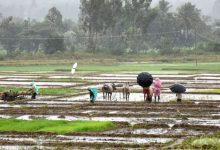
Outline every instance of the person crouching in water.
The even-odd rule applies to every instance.
[[[144,97],[144,101],[151,103],[152,102],[153,90],[151,87],[144,87],[143,89]]]
[[[93,103],[94,103],[97,97],[98,91],[98,89],[96,88],[88,88],[87,90],[89,91],[90,95],[90,102]]]
[[[32,81],[31,86],[32,86],[30,90],[28,91],[30,91],[32,96],[31,95],[31,99],[36,99],[36,97],[38,94],[39,89],[37,85],[33,82]]]
[[[153,87],[155,101],[156,103],[157,99],[158,97],[158,103],[160,99],[161,89],[161,82],[159,78],[156,78],[155,82],[154,83],[154,89]]]

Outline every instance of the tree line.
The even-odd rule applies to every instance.
[[[175,12],[171,11],[172,7],[168,1],[164,0],[160,0],[158,5],[154,7],[151,7],[152,0],[81,0],[79,21],[76,23],[71,20],[65,20],[59,10],[55,7],[51,8],[48,12],[43,21],[38,21],[30,19],[26,19],[16,18],[12,16],[8,17],[0,16],[0,44],[1,54],[4,50],[9,55],[15,55],[17,51],[22,52],[29,52],[34,53],[41,52],[47,54],[62,53],[65,51],[69,51],[73,52],[78,51],[97,53],[101,52],[119,55],[126,53],[145,53],[152,52],[156,53],[167,54],[183,49],[191,49],[197,47],[205,50],[209,48],[214,51],[219,51],[220,23],[211,24],[207,24],[209,18],[202,15],[200,10],[196,6],[189,2],[186,3],[179,7]]]

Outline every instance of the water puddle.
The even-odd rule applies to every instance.
[[[20,108],[22,106],[18,105],[6,104],[0,104],[0,108]]]
[[[26,138],[12,137],[8,137],[0,136],[0,140],[10,140],[22,142],[24,141],[31,142],[36,142],[36,139],[32,138]]]
[[[153,77],[155,78],[160,77],[158,78],[167,77],[171,78],[175,77],[184,78],[193,77],[196,75],[167,75],[163,74],[165,75],[160,74],[162,75],[156,74],[154,74]],[[109,77],[133,77],[137,78],[137,74],[100,74],[100,76]]]
[[[54,104],[52,105],[66,104],[66,105],[69,104],[73,104],[73,102],[69,102],[63,101],[65,102],[59,101],[54,101],[50,100],[52,101],[48,101],[44,100],[46,101],[42,100],[43,101],[37,100],[39,101],[29,101],[26,103],[31,104],[41,104],[50,105]]]
[[[220,80],[220,77],[195,77],[195,81],[196,79],[199,80]]]
[[[56,75],[56,76],[51,76],[47,78],[50,78],[50,79],[73,79],[73,78],[77,78],[73,76],[58,76]],[[78,77],[77,77],[78,78]]]
[[[3,80],[8,81],[24,81],[28,80],[33,81],[31,79],[23,78],[25,79],[21,78],[8,78]]]
[[[218,119],[203,118],[187,118],[189,119],[184,122],[187,123],[191,125],[198,125],[213,126],[219,126],[220,128],[220,120]]]
[[[40,150],[44,150],[42,149],[49,150],[54,150],[54,148],[42,146],[26,146],[18,145],[20,146],[16,145],[17,146],[11,145],[1,145],[0,148],[2,150],[37,150],[35,149]]]
[[[210,115],[212,116],[220,116],[220,111],[219,113],[214,113]],[[220,106],[219,105],[219,107],[220,107]]]
[[[30,115],[22,115],[24,116],[20,116],[15,119],[22,120],[32,120],[30,117]]]
[[[209,134],[213,132],[207,131],[199,131],[187,129],[188,130],[184,129],[180,128],[181,129],[174,129],[170,130],[165,134],[174,135],[187,135],[185,136],[192,135],[200,135],[208,133],[206,134],[210,133]]]
[[[81,83],[64,82],[37,82],[36,84],[39,86],[71,86],[80,85]],[[15,82],[11,81],[0,81],[0,84],[3,85],[30,85],[30,82],[17,82],[13,81]]]
[[[0,75],[0,78],[13,78],[17,79],[21,78],[34,79],[32,78],[36,79],[34,78],[40,78],[41,76],[32,75],[34,76],[29,75],[31,76],[25,75]]]
[[[186,100],[220,100],[220,95],[214,94],[204,95],[206,94],[183,94],[183,101]],[[85,95],[84,95],[73,97],[57,99],[59,100],[76,101],[89,101],[89,94]],[[141,93],[131,93],[130,96],[130,100],[128,101],[137,102],[143,101],[143,94]],[[167,101],[175,100],[176,98],[175,94],[161,94],[161,98],[160,102],[169,102]],[[112,101],[124,101],[122,93],[113,93],[112,96]],[[103,97],[101,93],[99,93],[97,97],[97,101],[106,101],[105,99],[103,100]],[[154,99],[153,100],[154,102]]]
[[[171,141],[174,139],[168,138],[131,138],[115,137],[101,137],[85,136],[82,137],[78,136],[61,136],[61,135],[58,137],[68,139],[70,140],[67,142],[80,142],[97,143],[116,143],[133,144],[142,144],[159,143],[166,143]]]
[[[0,115],[0,118],[7,119],[12,118],[12,116],[6,115]]]
[[[220,126],[220,121],[219,119],[201,118],[187,118],[187,120],[185,120],[174,118],[166,118],[154,117],[150,117],[146,118],[142,117],[137,118],[133,117],[92,117],[92,115],[88,117],[76,116],[66,116],[62,117],[55,115],[57,116],[49,115],[23,115],[15,118],[25,120],[30,120],[34,118],[42,118],[50,120],[64,120],[69,121],[84,120],[103,121],[123,122],[127,122],[134,125],[134,124],[143,123],[158,123],[167,124],[169,127],[169,129],[173,129],[171,128],[176,124],[184,123],[185,124],[196,125],[215,126]],[[14,116],[4,115],[0,115],[0,118],[11,118]],[[90,112],[85,112],[88,113]]]
[[[137,129],[132,132],[132,134],[147,134],[158,135],[162,135],[167,133],[169,131],[167,129],[159,128],[154,128],[152,129]]]

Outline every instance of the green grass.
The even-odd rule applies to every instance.
[[[79,90],[67,88],[45,88],[43,89],[39,89],[40,96],[41,95],[58,95],[69,94],[73,94],[81,92],[83,90]]]
[[[201,147],[205,145],[207,145],[211,147],[219,147],[220,149],[220,138],[200,138],[202,139],[197,139],[193,141],[192,142],[192,146],[197,147]]]
[[[27,88],[13,87],[0,87],[0,92],[3,92],[11,90],[15,92],[23,91],[27,91],[28,89]]]
[[[80,79],[82,78],[58,78],[56,79],[37,79],[37,82],[73,82],[84,83],[88,83],[91,81]]]
[[[145,63],[143,64],[124,64],[106,65],[85,65],[79,66],[79,70],[86,71],[100,71],[100,72],[104,71],[108,72],[129,71],[170,71],[188,71],[192,72],[199,71],[215,71],[220,72],[220,66],[219,68],[220,63],[202,63],[197,66],[199,67],[196,67],[194,63],[187,63],[175,64],[165,63],[161,64],[149,63]]]
[[[67,88],[40,88],[39,90],[39,94],[42,95],[56,95],[69,94],[73,94],[81,92],[82,90],[73,89]],[[0,92],[3,92],[11,90],[15,92],[27,91],[28,89],[29,88],[24,88],[8,87],[0,87]]]
[[[215,93],[220,94],[220,89],[215,89],[211,90],[196,90],[192,92],[195,92],[208,93]]]
[[[131,72],[150,71],[148,72],[157,71],[167,71],[186,72],[212,72],[216,73],[220,72],[220,63],[199,63],[197,67],[194,63],[131,63],[133,64],[127,63],[122,63],[120,64],[107,64],[109,65],[103,64],[78,64],[78,72],[127,72]],[[8,65],[0,66],[0,71],[9,71],[26,72],[30,72],[49,71],[64,70],[64,72],[69,72],[67,71],[68,69],[70,73],[70,69],[72,66],[72,64],[64,64],[60,65],[22,65],[14,66]]]
[[[220,149],[220,132],[218,132],[212,135],[206,135],[190,137],[191,138],[186,139],[183,143],[178,146],[178,148],[183,149],[211,149],[212,150],[216,149]]]
[[[59,134],[63,134],[73,132],[96,132],[108,130],[112,129],[116,127],[116,125],[111,122],[87,121],[64,121],[60,120],[58,121],[44,120],[46,119],[32,120],[26,121],[26,120],[6,119],[0,119],[0,131],[10,131],[29,132],[36,132],[40,131],[51,132]]]

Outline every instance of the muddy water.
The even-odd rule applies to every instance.
[[[71,78],[76,78],[75,76],[50,76],[49,78],[51,78],[51,79],[69,79],[70,78],[71,79]],[[78,78],[78,77],[77,77]]]
[[[162,144],[169,142],[173,140],[172,138],[135,138],[117,137],[104,137],[86,136],[72,136],[58,135],[56,138],[52,139],[40,139],[43,137],[39,138],[24,138],[12,137],[8,137],[0,136],[0,140],[9,140],[23,142],[21,141],[37,143],[35,144],[41,146],[43,143],[50,142],[63,142],[61,143],[71,142],[78,143],[76,142],[91,143],[111,143],[118,144],[116,143],[131,144],[141,144],[160,143],[164,143]],[[60,140],[61,139],[63,140]]]
[[[201,119],[195,118],[189,118],[188,120],[184,120],[175,118],[160,118],[156,117],[152,118],[142,118],[124,117],[78,117],[66,116],[64,119],[64,120],[69,120],[69,121],[78,120],[88,120],[101,121],[105,121],[122,122],[130,122],[128,123],[135,125],[133,124],[144,123],[156,123],[154,124],[160,123],[164,123],[170,126],[170,129],[176,124],[186,123],[192,125],[198,125],[215,126],[220,126],[220,121],[216,119],[205,118]],[[52,120],[63,120],[63,119],[64,118],[60,118],[57,116],[48,116],[47,119]]]
[[[8,78],[3,80],[8,81],[25,81],[29,80],[32,81],[32,79],[23,78],[25,79],[21,78]]]
[[[167,77],[171,78],[175,77],[184,78],[193,77],[196,75],[166,75],[168,74],[164,75],[166,74],[162,75],[164,74],[158,75],[160,74],[154,74],[153,77],[160,77],[158,78]],[[137,77],[137,74],[100,74],[100,76],[109,77]]]
[[[155,78],[160,77],[164,84],[165,83],[172,83],[179,82],[183,83],[192,82],[205,81],[205,83],[215,83],[215,82],[219,83],[220,81],[220,77],[207,76],[203,77],[191,75],[172,75],[157,75],[153,77]],[[118,81],[122,81],[126,80],[131,81],[131,80],[136,81],[137,77],[137,75],[125,75],[119,74],[117,75],[105,74],[102,76],[103,75],[95,76],[86,76],[81,78],[83,79],[92,80],[96,80],[114,81],[114,80]]]
[[[6,104],[0,104],[0,108],[20,108],[21,106],[20,105],[16,105]]]
[[[168,133],[169,130],[168,129],[160,128],[144,129],[137,129],[127,128],[123,128],[121,129],[114,130],[112,131],[107,131],[103,133],[108,134],[139,134],[154,135],[164,135],[164,134]]]
[[[48,139],[42,138],[19,138],[14,137],[8,138],[0,135],[0,139],[4,139],[24,141],[32,141],[39,144],[49,141],[56,142],[66,142],[101,143],[111,143],[140,144],[148,144],[152,142],[161,143],[166,143],[173,140],[172,138],[148,138],[133,138],[142,134],[151,135],[185,135],[187,136],[212,133],[205,129],[201,131],[190,129],[177,128],[173,129],[174,125],[185,124],[192,125],[202,125],[205,127],[213,126],[220,127],[220,121],[217,119],[212,119],[212,116],[220,116],[217,108],[213,113],[205,114],[200,118],[196,115],[194,119],[195,112],[187,112],[181,116],[187,115],[192,117],[185,118],[178,117],[177,112],[169,112],[169,110],[179,108],[175,106],[164,106],[165,112],[157,112],[150,108],[147,112],[126,109],[123,110],[123,107],[131,107],[130,103],[126,103],[126,105],[122,105],[125,101],[123,98],[121,93],[113,93],[112,98],[112,102],[106,102],[106,107],[110,106],[109,108],[113,108],[112,105],[115,101],[122,102],[118,104],[122,109],[122,111],[111,109],[102,111],[100,110],[95,110],[96,107],[105,107],[104,105],[92,106],[88,105],[89,99],[89,94],[73,97],[60,98],[55,96],[44,97],[46,96],[40,96],[35,100],[29,100],[27,103],[11,105],[0,102],[0,109],[11,109],[23,107],[39,107],[44,106],[53,107],[51,106],[67,107],[73,104],[82,105],[82,109],[70,111],[80,115],[74,116],[69,116],[65,115],[61,117],[59,114],[65,114],[65,108],[59,110],[60,112],[56,115],[29,115],[27,111],[22,115],[1,115],[0,118],[8,118],[13,117],[18,119],[29,120],[36,118],[43,118],[51,120],[68,120],[66,121],[83,120],[108,121],[128,123],[132,125],[139,124],[165,124],[169,127],[153,127],[149,129],[144,127],[131,129],[121,129],[105,132],[105,134],[111,133],[114,134],[131,134],[131,138],[121,137],[110,137],[106,136],[98,137],[93,135],[79,136],[59,136],[55,138]],[[187,86],[192,86],[192,88],[188,88],[188,91],[193,91],[197,88],[203,87],[209,85],[214,85],[220,81],[220,75],[154,75],[154,77],[167,78],[163,80],[163,84],[167,87],[176,81],[186,83]],[[125,82],[131,80],[136,82],[137,74],[118,74],[120,75],[102,74],[104,75],[89,77],[81,77],[84,79],[90,79],[93,81],[112,82],[110,81]],[[213,100],[217,100],[213,103],[220,107],[220,95],[211,94],[207,95],[201,94],[183,94],[183,100],[194,100],[195,107],[189,106],[196,110],[197,106],[204,108],[207,108],[199,104],[204,102],[202,100]],[[4,86],[11,85],[17,85],[28,86],[31,82],[22,82],[24,80],[29,80],[34,78],[34,75],[13,75],[9,76],[3,75],[3,78],[7,78],[8,81],[0,82],[0,84]],[[72,86],[72,83],[64,82],[40,82],[40,87],[61,86]],[[136,102],[143,101],[143,93],[131,93],[130,97],[130,101]],[[169,94],[162,93],[161,98],[161,102],[165,102],[176,99],[175,94]],[[67,74],[56,74],[54,75],[46,75],[50,78],[73,78]],[[118,117],[114,114],[121,114],[120,116],[124,114],[129,114],[131,117]],[[103,101],[102,95],[100,92],[96,101]],[[143,117],[135,117],[134,114],[142,114]],[[168,92],[169,88],[162,91],[164,92]],[[94,85],[100,88],[103,85]],[[19,82],[15,82],[16,76],[18,80]],[[83,87],[85,89],[92,85]],[[154,105],[149,105],[149,107],[154,107]],[[132,86],[134,89],[139,87]],[[157,107],[163,107],[162,105]],[[66,114],[70,114],[68,111]],[[36,77],[41,77],[36,75]]]
[[[166,129],[159,128],[155,128],[153,129],[147,129],[149,130],[145,129],[137,129],[133,131],[133,134],[155,134],[156,135],[165,134],[169,131]]]
[[[110,134],[137,134],[154,135],[183,135],[187,136],[192,135],[199,135],[204,134],[204,131],[188,130],[182,128],[176,129],[160,128],[142,129],[136,129],[126,128],[122,128],[124,129],[119,129],[112,131],[107,131],[103,133]],[[209,130],[207,133],[211,133]]]
[[[72,83],[66,82],[37,82],[36,84],[40,86],[46,85],[47,86],[72,86],[79,85],[82,83],[74,83],[70,82]],[[20,82],[6,81],[0,81],[0,84],[3,85],[30,85],[30,82]]]
[[[103,121],[124,122],[129,122],[130,124],[147,123],[147,122],[152,123],[156,122],[156,123],[160,122],[161,123],[172,123],[172,125],[176,124],[181,123],[181,120],[179,120],[175,118],[154,118],[143,118],[125,117],[91,117],[73,116],[65,116],[64,118],[60,118],[60,116],[44,115],[23,115],[15,118],[22,120],[31,120],[33,118],[42,118],[50,120],[64,120],[68,121],[85,120]],[[0,117],[3,118],[10,118],[14,116],[2,115]]]
[[[42,76],[38,76],[34,75],[36,76],[32,75],[34,76],[22,75],[0,75],[0,78],[13,78],[17,79],[21,78],[26,79],[24,78],[29,79],[34,79],[39,78]]]
[[[66,105],[69,104],[69,105],[73,104],[73,102],[69,102],[55,101],[29,101],[26,103],[31,104],[43,104],[47,105],[54,104],[52,105],[66,104]]]
[[[220,77],[195,77],[195,80],[220,80]]]
[[[187,122],[186,120],[185,122],[191,125],[199,125],[214,126],[219,126],[220,128],[220,120],[218,119],[203,118],[188,118]]]
[[[168,138],[126,138],[114,137],[116,138],[112,137],[91,137],[93,136],[88,137],[82,136],[84,137],[76,136],[59,136],[59,137],[68,139],[72,142],[85,142],[94,143],[92,142],[101,143],[116,143],[133,144],[142,144],[159,143],[166,143],[171,141],[174,139]]]
[[[200,94],[183,94],[183,101],[186,100],[220,100],[220,95],[212,94],[208,95]],[[58,99],[60,100],[75,101],[89,101],[89,94],[85,95],[73,97],[65,98]],[[143,101],[143,94],[141,93],[131,93],[130,95],[130,99],[129,101],[133,102],[137,101],[135,102]],[[162,93],[160,102],[167,102],[172,100],[176,100],[176,98],[175,94],[163,94]],[[112,96],[112,101],[124,101],[122,93],[113,93]],[[103,97],[101,93],[99,93],[97,99],[97,101],[103,101]],[[106,101],[105,99],[104,101]]]
[[[42,118],[50,120],[64,120],[68,121],[85,120],[104,121],[123,122],[127,122],[134,125],[135,124],[144,123],[163,124],[167,124],[170,128],[169,127],[170,131],[174,125],[181,124],[198,125],[211,126],[215,126],[220,127],[220,120],[216,119],[204,118],[187,118],[187,120],[185,120],[174,118],[168,117],[170,118],[164,118],[156,117],[150,118],[152,117],[147,118],[139,117],[140,118],[128,117],[92,117],[70,116],[65,116],[61,118],[59,117],[61,116],[42,115],[24,115],[16,117],[16,119],[25,120],[31,120],[34,118]],[[146,134],[155,134],[158,132],[162,134],[164,134],[169,131],[164,129],[159,129],[155,128],[157,129],[145,130],[144,129],[144,133],[146,130]],[[11,118],[14,116],[5,115],[1,115],[0,118]],[[141,132],[143,132],[143,130],[137,130],[132,132],[134,132],[134,134],[138,134]]]
[[[35,145],[37,146],[26,146],[18,145],[20,146],[8,145],[1,145],[0,148],[2,150],[54,150],[54,148],[50,147]]]

